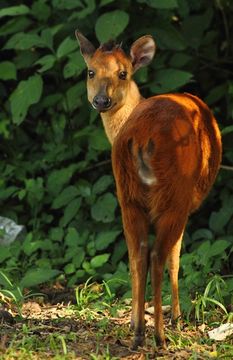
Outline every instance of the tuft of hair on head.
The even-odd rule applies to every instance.
[[[117,49],[121,49],[122,47],[122,43],[118,44],[113,40],[109,40],[109,41],[100,45],[99,49],[104,52],[109,52],[113,51]]]

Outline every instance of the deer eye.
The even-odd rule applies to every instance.
[[[88,76],[90,79],[94,78],[95,74],[96,73],[92,70],[88,70]]]
[[[120,71],[118,75],[121,80],[126,80],[127,76],[127,72],[125,71]]]

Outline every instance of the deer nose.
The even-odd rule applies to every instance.
[[[92,104],[95,109],[99,111],[103,111],[108,109],[109,108],[110,108],[112,102],[110,98],[105,95],[96,95],[93,100],[93,102]]]

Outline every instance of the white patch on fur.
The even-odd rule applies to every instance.
[[[144,184],[151,186],[151,185],[155,185],[157,182],[157,180],[155,176],[147,175],[140,169],[138,172],[140,178]]]

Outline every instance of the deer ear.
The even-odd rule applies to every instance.
[[[80,46],[80,50],[83,57],[86,63],[88,63],[90,59],[94,53],[96,49],[95,48],[91,42],[80,32],[77,30],[76,29],[75,34]]]
[[[146,35],[142,37],[141,37],[133,43],[130,50],[130,54],[134,71],[134,72],[140,68],[140,67],[145,66],[149,64],[153,58],[155,53],[156,47],[155,43],[151,35]]]

